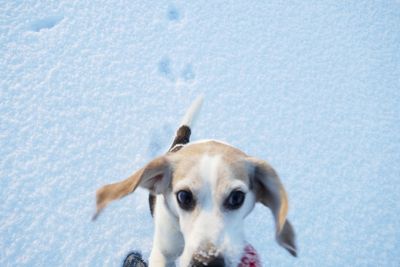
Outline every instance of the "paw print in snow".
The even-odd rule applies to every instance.
[[[185,81],[189,82],[193,80],[194,80],[195,76],[195,75],[192,64],[187,64],[184,68],[182,72],[181,76]]]
[[[38,20],[31,24],[30,29],[35,32],[39,32],[46,29],[52,29],[64,19],[64,18],[65,17],[57,15],[59,16],[53,16]]]
[[[158,66],[158,71],[160,75],[169,80],[173,82],[180,81],[188,82],[192,82],[195,78],[195,74],[192,63],[187,63],[182,69],[178,77],[176,77],[176,75],[172,67],[172,62],[169,57],[164,57],[159,61]]]
[[[168,9],[167,14],[167,19],[172,22],[176,22],[181,20],[182,16],[181,13],[178,8],[174,6],[170,6]]]
[[[172,70],[171,67],[172,64],[170,59],[168,57],[164,57],[166,58],[161,59],[158,64],[158,70],[161,75],[168,79],[172,81],[175,80],[173,76]]]

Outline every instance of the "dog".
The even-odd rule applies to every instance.
[[[94,220],[109,202],[123,197],[135,191],[139,186],[148,189],[150,193],[149,200],[151,213],[154,217],[155,229],[152,249],[149,260],[149,267],[172,267],[179,258],[179,267],[217,266],[219,267],[238,266],[246,243],[244,233],[244,219],[253,209],[257,201],[270,209],[274,217],[276,241],[293,255],[297,256],[294,230],[287,218],[288,208],[287,194],[277,173],[266,161],[249,156],[240,150],[224,142],[213,140],[206,140],[189,143],[191,132],[191,125],[202,103],[202,98],[197,98],[184,117],[171,147],[166,154],[155,158],[128,178],[122,181],[104,186],[96,191],[97,209]]]

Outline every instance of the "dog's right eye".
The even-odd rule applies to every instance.
[[[229,210],[235,210],[240,208],[244,202],[245,198],[245,193],[239,190],[234,190],[236,191],[232,191],[228,198],[225,201],[224,206]]]
[[[179,206],[184,210],[185,210],[189,211],[193,209],[195,205],[195,201],[192,192],[188,190],[180,190],[182,191],[178,191],[176,195]]]

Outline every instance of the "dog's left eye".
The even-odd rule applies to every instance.
[[[237,209],[241,207],[245,199],[245,193],[241,191],[237,190],[233,191],[232,191],[224,203],[225,208],[230,209],[228,210],[233,210]]]
[[[193,209],[195,205],[195,201],[192,192],[188,190],[182,190],[178,192],[177,193],[176,195],[179,206],[183,209],[189,211]]]

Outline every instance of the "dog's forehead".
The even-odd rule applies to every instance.
[[[205,141],[203,142],[193,143],[184,147],[177,152],[171,154],[174,168],[174,175],[173,184],[175,184],[179,181],[185,178],[197,176],[201,174],[210,176],[213,175],[223,178],[228,176],[240,179],[247,183],[247,171],[245,163],[246,154],[240,150],[227,144],[216,141]]]

